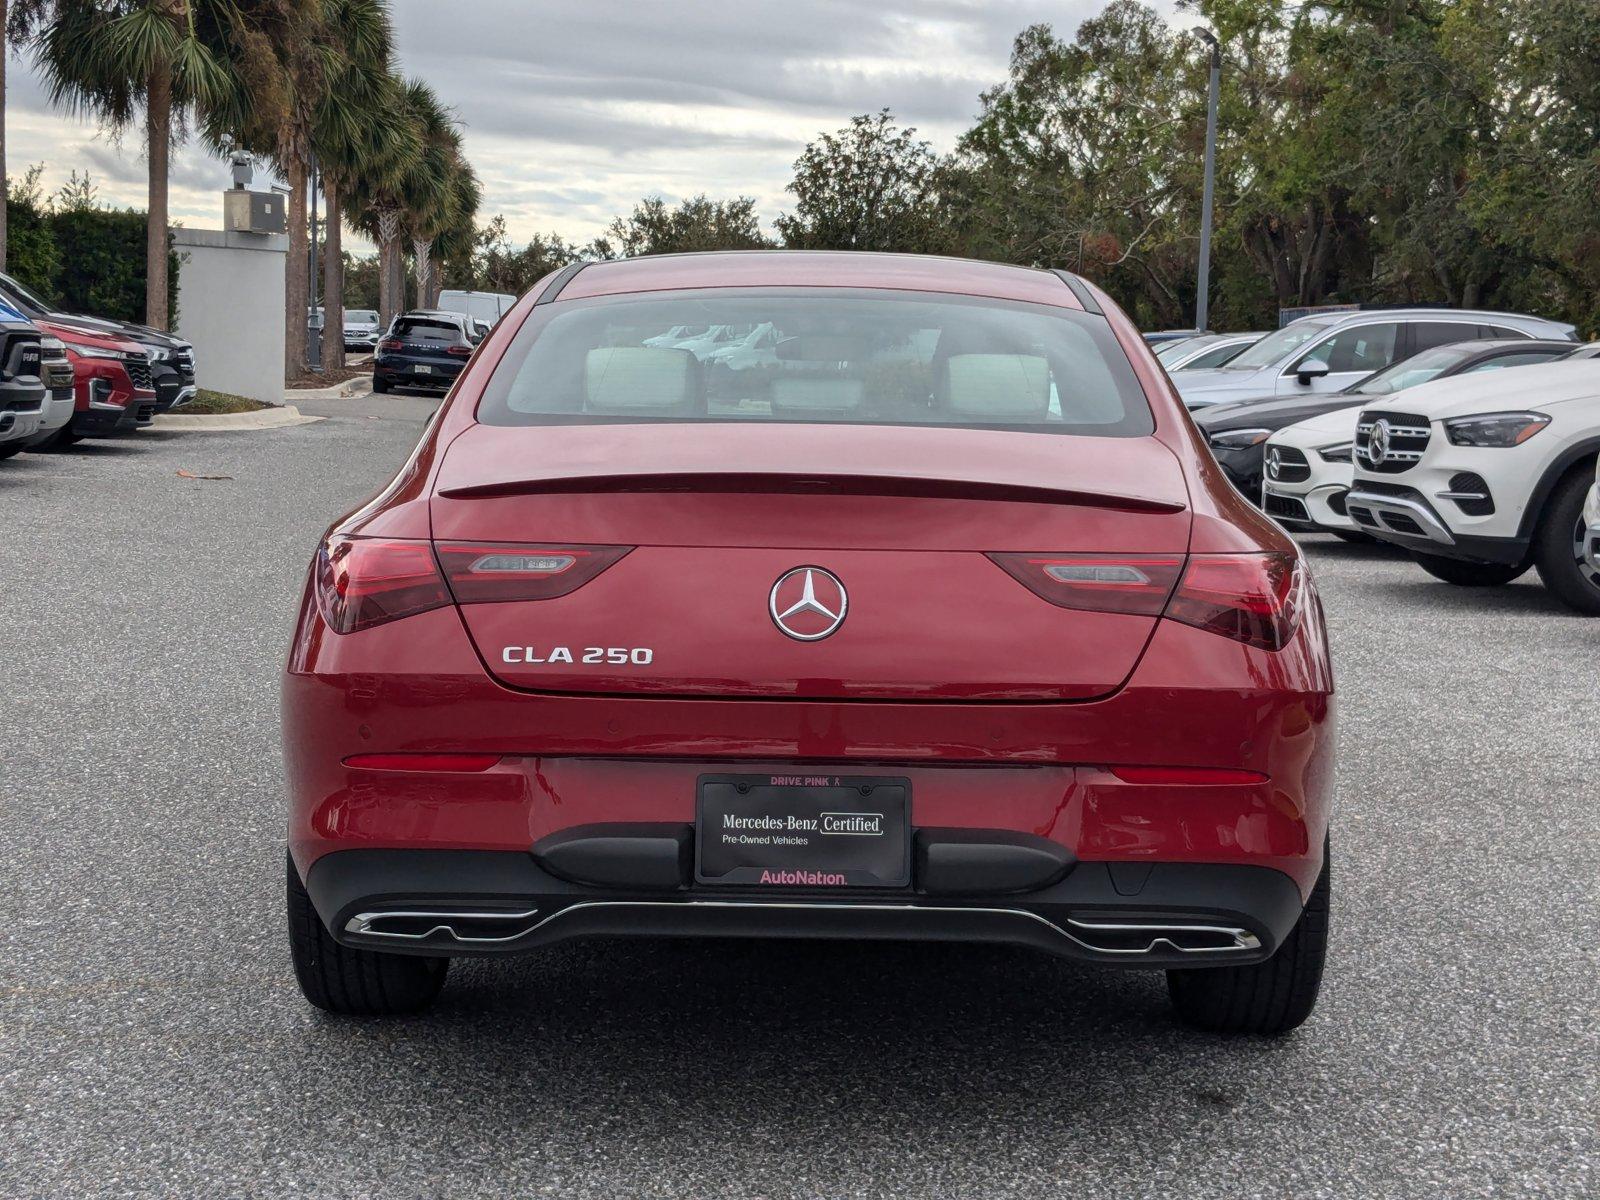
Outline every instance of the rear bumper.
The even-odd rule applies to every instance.
[[[922,891],[817,895],[669,887],[604,889],[573,882],[545,870],[535,854],[464,850],[349,850],[322,856],[303,876],[314,906],[335,939],[349,946],[412,954],[493,956],[523,953],[573,938],[616,936],[691,936],[953,941],[1022,945],[1081,961],[1128,967],[1235,965],[1267,959],[1280,946],[1302,911],[1301,891],[1287,874],[1261,867],[1173,863],[1117,868],[1104,863],[1074,863],[1059,882],[1029,892],[952,898]]]
[[[526,858],[548,837],[592,825],[647,822],[685,826],[695,822],[697,778],[708,771],[789,772],[798,766],[904,777],[910,788],[913,828],[1000,830],[1047,840],[1077,863],[1245,865],[1287,875],[1307,895],[1319,871],[1333,785],[1335,710],[1319,607],[1313,604],[1297,637],[1280,653],[1261,652],[1175,622],[1160,621],[1142,662],[1117,694],[1093,702],[984,704],[644,698],[526,693],[488,679],[454,609],[438,609],[346,636],[332,635],[307,604],[284,679],[282,712],[291,851],[304,876],[325,856],[361,851],[490,851]],[[351,754],[425,752],[491,754],[495,765],[471,772],[380,770],[345,763]],[[1113,768],[1123,764],[1230,768],[1258,774],[1255,780],[1197,784],[1127,779]]]
[[[443,363],[433,362],[421,364],[401,359],[380,359],[374,363],[374,377],[393,386],[440,390],[448,390],[464,368],[464,363],[450,362]],[[418,373],[418,366],[429,367],[428,373]]]

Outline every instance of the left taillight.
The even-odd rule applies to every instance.
[[[329,537],[319,551],[315,571],[315,594],[322,616],[335,632],[348,633],[451,604],[451,596],[428,541],[357,538],[336,535]]]

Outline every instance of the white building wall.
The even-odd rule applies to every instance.
[[[198,386],[277,404],[284,400],[285,326],[287,236],[184,229],[173,230],[174,249],[180,257],[177,334],[195,345]]]

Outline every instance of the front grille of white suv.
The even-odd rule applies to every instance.
[[[1400,473],[1408,470],[1422,459],[1431,438],[1431,427],[1428,419],[1422,416],[1366,409],[1359,417],[1355,442],[1356,465],[1378,473]]]

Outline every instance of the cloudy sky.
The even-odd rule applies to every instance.
[[[973,119],[981,90],[1004,78],[1011,40],[1026,25],[1045,20],[1066,32],[1104,6],[1101,0],[508,0],[393,0],[402,69],[430,81],[464,126],[468,154],[484,180],[484,214],[504,213],[514,239],[549,230],[585,242],[648,193],[675,200],[701,192],[717,197],[753,195],[765,222],[784,211],[791,166],[805,142],[858,114],[887,106],[943,151]],[[92,174],[103,201],[144,207],[143,149],[136,134],[109,140],[93,122],[51,111],[29,65],[16,63],[9,75],[8,166],[13,176],[41,161],[51,190],[75,170]],[[225,165],[190,147],[173,157],[173,219],[195,228],[220,225],[220,190],[228,185]],[[1170,13],[1176,0],[1153,0],[1156,8]]]

